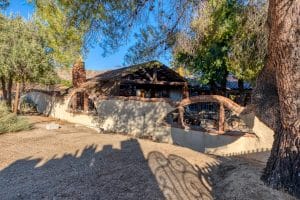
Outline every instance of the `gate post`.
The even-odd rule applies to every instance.
[[[219,123],[218,130],[219,134],[225,133],[224,132],[225,116],[225,113],[224,104],[222,103],[220,103],[219,112]]]
[[[183,106],[179,106],[178,108],[179,114],[178,119],[178,123],[179,127],[184,128],[185,127],[184,124],[184,107]]]

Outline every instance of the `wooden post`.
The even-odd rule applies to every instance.
[[[184,122],[184,107],[180,106],[181,107],[178,107],[179,114],[178,119],[178,126],[181,128],[185,127]]]
[[[72,98],[72,110],[73,112],[77,110],[77,105],[78,97],[78,93],[75,93]]]
[[[183,98],[189,98],[189,94],[188,85],[186,82],[183,87]]]
[[[89,111],[89,107],[88,102],[89,104],[88,96],[85,92],[83,95],[85,96],[83,96],[84,100],[84,103],[83,101],[84,105],[83,106],[84,112],[88,112]]]
[[[153,82],[156,83],[158,81],[157,76],[157,69],[155,68],[153,72]]]
[[[225,116],[225,111],[223,103],[220,103],[219,112],[219,119],[218,132],[220,133],[224,133]]]
[[[18,81],[17,84],[15,94],[15,99],[13,112],[16,114],[17,114],[19,102],[20,90],[20,84]]]

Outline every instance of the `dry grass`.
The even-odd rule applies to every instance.
[[[30,125],[25,118],[21,117],[18,116],[10,112],[8,108],[5,104],[6,103],[1,102],[0,105],[0,134],[10,132],[15,132],[19,131],[26,130],[30,129]]]

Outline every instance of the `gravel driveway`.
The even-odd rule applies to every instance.
[[[275,200],[290,199],[296,199],[284,193],[265,186],[260,179],[260,175],[268,155],[249,155],[241,157],[221,158],[200,153],[189,149],[167,144],[156,143],[151,141],[135,139],[122,135],[100,134],[90,129],[77,125],[59,121],[55,122],[62,124],[60,129],[50,131],[45,128],[50,119],[41,117],[30,117],[31,122],[35,122],[33,130],[16,133],[12,133],[0,135],[0,200],[13,199],[94,199],[116,200],[121,199],[135,200],[170,199],[174,200],[215,199],[225,200],[232,199],[254,200],[269,199]]]
[[[36,124],[34,129],[30,131],[0,135],[0,199],[106,199],[201,199],[212,199],[209,183],[205,181],[205,176],[201,181],[199,172],[195,167],[203,167],[217,163],[216,159],[188,149],[166,144],[155,143],[150,141],[133,139],[123,135],[100,134],[85,127],[67,123],[62,123],[61,128],[57,130],[45,130],[46,122]]]

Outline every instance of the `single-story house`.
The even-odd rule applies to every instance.
[[[190,98],[188,81],[170,68],[156,61],[148,62],[105,72],[87,79],[83,61],[78,60],[74,65],[72,71],[72,80],[73,86],[60,92],[51,93],[33,89],[24,95],[22,99],[28,99],[36,105],[38,112],[60,119],[87,126],[102,132],[128,134],[137,137],[149,138],[156,141],[172,143],[188,147],[200,151],[223,155],[228,155],[232,153],[238,153],[261,149],[267,149],[271,147],[273,139],[273,131],[258,120],[253,113],[243,113],[244,108],[226,97],[215,95],[202,95]],[[191,104],[204,103],[213,103],[213,107],[209,105],[208,111],[214,113],[200,113],[190,109]],[[213,118],[216,123],[208,123],[200,117]],[[213,131],[194,129],[200,126],[214,129]],[[238,117],[244,118],[246,122],[239,122]],[[240,130],[240,125],[247,126],[246,130],[243,126]]]

